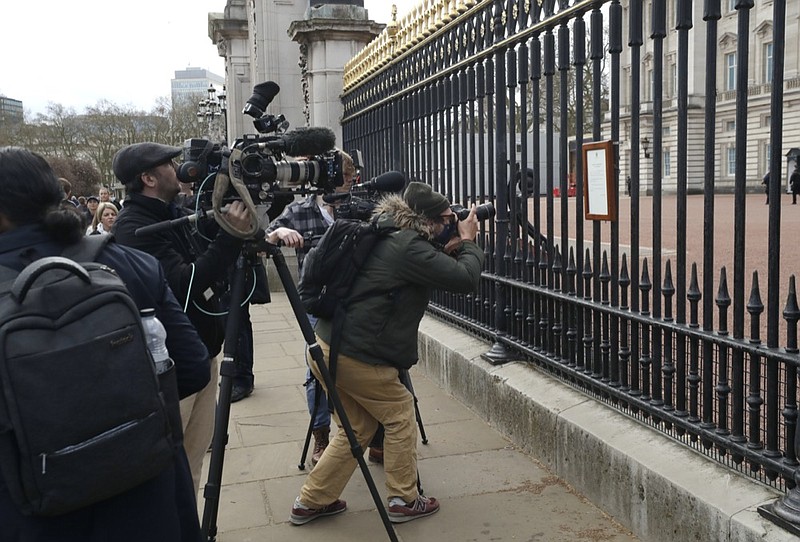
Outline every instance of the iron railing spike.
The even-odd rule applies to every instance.
[[[687,292],[687,298],[692,302],[696,302],[700,300],[702,296],[702,294],[699,288],[697,272],[697,264],[693,262],[692,267],[691,276],[689,288]]]
[[[667,260],[666,264],[665,275],[662,287],[662,292],[665,297],[670,297],[675,294],[675,289],[672,278],[671,265],[671,260]]]
[[[750,296],[747,305],[747,311],[752,315],[757,315],[763,313],[764,307],[760,293],[758,276],[758,272],[754,270]]]
[[[727,283],[727,276],[726,267],[723,266],[721,269],[719,287],[715,302],[720,307],[728,307],[731,303],[731,299],[729,295]]]
[[[648,267],[648,258],[643,258],[641,277],[639,286],[640,290],[644,291],[648,291],[652,288],[652,284],[650,280],[649,272]]]
[[[619,278],[619,284],[624,287],[630,286],[631,280],[629,274],[628,266],[627,261],[627,255],[623,252],[622,257],[621,268]]]
[[[610,272],[608,261],[608,255],[606,251],[603,251],[601,271],[600,274],[600,281],[610,281],[611,277]]]
[[[789,290],[785,307],[783,311],[783,316],[786,321],[790,323],[790,325],[800,320],[800,307],[798,307],[795,282],[795,277],[793,274],[790,278],[789,286]]]

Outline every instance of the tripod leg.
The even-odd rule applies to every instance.
[[[318,382],[316,382],[314,393],[314,402],[302,453],[298,469],[303,471],[305,468],[305,460],[307,456],[318,410],[320,401],[321,393],[320,387]],[[307,385],[311,382],[315,380],[307,381]]]
[[[399,371],[399,377],[401,382],[412,395],[414,403],[415,416],[423,443],[424,444],[428,443],[418,405],[418,400],[412,384],[409,371],[404,369]],[[424,491],[421,485],[421,479],[419,475],[419,470],[417,470],[417,487],[420,495],[424,495]]]
[[[428,441],[419,409],[418,404],[418,400],[413,387],[408,370],[402,370],[398,373],[400,374],[400,379],[403,384],[409,391],[412,395],[414,400],[414,406],[416,422],[417,422],[423,444],[427,445]]]
[[[215,417],[215,422],[208,478],[203,494],[205,501],[201,526],[203,538],[209,542],[216,541],[217,523],[225,448],[228,441],[228,430],[233,380],[235,372],[235,354],[242,310],[240,305],[244,299],[244,284],[247,265],[244,255],[237,259],[235,270],[232,278],[230,308],[225,333],[223,360],[220,366],[220,388]]]
[[[387,511],[382,501],[363,456],[363,450],[358,442],[345,412],[325,361],[320,345],[316,342],[316,338],[300,298],[282,254],[277,246],[267,244],[266,250],[272,257],[290,303],[305,340],[309,347],[309,352],[316,363],[325,383],[328,393],[328,399],[338,413],[343,428],[350,444],[352,453],[358,464],[380,515],[388,536],[392,542],[398,542],[396,534],[389,519]]]

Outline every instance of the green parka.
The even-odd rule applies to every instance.
[[[354,283],[352,293],[353,302],[347,306],[340,348],[340,353],[367,363],[387,365],[408,369],[418,361],[417,338],[418,327],[427,306],[431,289],[442,289],[459,293],[477,291],[483,262],[483,251],[473,242],[465,240],[455,257],[445,254],[431,242],[432,231],[424,217],[415,213],[400,196],[392,195],[384,199],[376,210],[379,228],[397,229],[377,244]],[[322,340],[330,344],[332,321],[320,319],[315,330]]]

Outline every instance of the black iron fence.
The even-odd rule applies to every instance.
[[[379,49],[367,50],[350,63],[343,97],[345,149],[360,148],[373,175],[392,168],[429,183],[455,201],[494,201],[497,220],[483,224],[479,238],[488,260],[477,295],[436,294],[431,311],[494,342],[486,357],[496,363],[523,357],[603,401],[738,470],[775,487],[792,491],[773,508],[778,520],[800,525],[800,474],[796,449],[797,431],[798,308],[794,276],[781,275],[780,181],[769,184],[768,260],[765,269],[745,270],[747,193],[755,188],[749,138],[748,99],[748,65],[755,62],[749,50],[754,0],[652,0],[499,0],[478,2],[428,2],[381,37]],[[732,273],[715,261],[715,202],[726,163],[715,143],[719,95],[735,98],[735,156],[731,154],[734,205]],[[615,142],[614,204],[619,208],[620,192],[630,192],[629,213],[609,222],[585,220],[583,143],[604,140]],[[784,81],[786,0],[771,1],[770,82]],[[783,150],[784,92],[794,87],[771,83],[769,87],[769,149]],[[718,25],[723,17],[736,20],[734,59],[721,53]],[[687,230],[689,188],[703,197],[702,233]],[[702,262],[687,261],[687,236],[702,236]],[[641,239],[643,201],[652,208],[652,240]],[[676,228],[674,258],[666,258],[661,232]],[[700,64],[706,87],[693,82],[693,96],[703,96],[689,107],[690,64],[695,78]],[[766,159],[771,172],[783,171],[783,152],[774,152]],[[675,206],[676,223],[662,224],[665,202]],[[665,118],[673,135],[674,167],[665,140]],[[766,304],[762,298],[758,270],[767,275]],[[701,50],[699,36],[705,36],[704,58],[688,58]],[[628,249],[619,245],[622,228],[631,241]],[[691,177],[689,159],[699,155],[696,166]],[[671,185],[665,186],[665,166],[671,170]],[[726,88],[717,79],[731,75]],[[666,108],[666,95],[677,107]]]

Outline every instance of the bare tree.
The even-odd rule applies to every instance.
[[[48,157],[48,162],[58,177],[66,178],[72,185],[72,193],[77,196],[97,194],[99,187],[102,183],[103,179],[100,173],[97,169],[90,161],[86,160],[56,156]]]
[[[22,146],[51,158],[60,169],[60,175],[71,180],[86,177],[92,185],[81,188],[84,193],[95,193],[100,184],[112,185],[114,181],[112,168],[113,156],[121,147],[138,142],[150,141],[179,146],[188,138],[203,137],[208,130],[206,119],[197,117],[197,104],[200,100],[184,99],[173,105],[167,97],[159,98],[149,112],[103,100],[79,113],[72,109],[51,102],[44,113],[20,123],[0,125],[0,145],[13,145]],[[85,166],[77,166],[78,162],[92,165],[91,170]],[[83,193],[76,188],[75,194]]]

